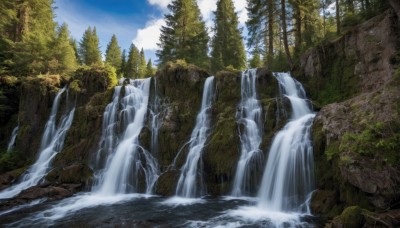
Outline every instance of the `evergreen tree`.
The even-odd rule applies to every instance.
[[[264,55],[265,61],[269,66],[272,63],[275,51],[275,43],[276,39],[275,32],[278,26],[276,20],[277,15],[276,4],[276,0],[248,0],[248,20],[246,23],[249,35],[247,41],[248,46],[253,47],[257,47],[261,50],[265,51]]]
[[[144,78],[149,75],[146,75],[147,71],[146,68],[147,68],[145,56],[143,48],[142,48],[140,52],[140,56],[139,69],[139,76],[140,78]]]
[[[31,1],[16,2],[17,18],[14,33],[15,48],[13,50],[13,68],[14,74],[21,75],[45,73],[49,71],[50,62],[53,58],[53,53],[52,46],[55,40],[55,32],[56,24],[53,20],[54,16],[52,4],[53,4],[53,0],[29,0]]]
[[[118,69],[121,67],[122,59],[121,54],[121,50],[118,44],[117,38],[114,34],[111,39],[111,40],[107,46],[105,58],[105,62],[112,66],[116,69]]]
[[[65,73],[70,72],[76,69],[77,67],[77,63],[76,54],[74,48],[71,44],[70,39],[70,35],[69,33],[67,24],[64,23],[59,27],[57,32],[57,36],[53,50],[54,57],[56,61],[53,67],[54,72],[61,73]]]
[[[129,78],[139,78],[139,74],[140,56],[139,51],[135,45],[133,44],[131,44],[128,56],[128,58],[125,69],[124,77]]]
[[[146,75],[150,77],[155,75],[155,70],[152,64],[152,60],[150,58],[149,60],[146,67]]]
[[[215,72],[224,68],[228,66],[232,66],[236,69],[244,69],[246,65],[246,55],[244,46],[240,30],[238,28],[238,17],[234,10],[234,6],[232,0],[219,0],[217,3],[217,9],[215,13],[215,35],[212,42],[211,61],[211,70]]]
[[[78,45],[76,39],[75,39],[72,37],[70,37],[70,43],[73,48],[75,52],[75,57],[77,61],[78,64],[82,64],[82,62],[79,55]]]
[[[82,63],[89,66],[92,65],[101,63],[101,54],[99,46],[99,39],[96,32],[95,26],[92,30],[90,26],[84,33],[84,34],[80,43],[79,52]]]
[[[125,73],[126,67],[126,61],[127,63],[126,55],[126,51],[125,48],[122,52],[121,59],[121,63],[120,67],[117,72],[120,76],[121,76],[121,75],[125,77],[123,74]]]
[[[10,70],[10,61],[12,58],[12,50],[14,38],[14,26],[17,20],[16,5],[15,0],[2,0],[0,3],[0,74],[4,73]]]
[[[173,61],[179,59],[185,60],[188,63],[194,64],[203,67],[208,67],[209,63],[209,59],[207,54],[208,50],[208,42],[209,38],[207,32],[204,21],[202,19],[199,8],[195,0],[173,0],[171,4],[167,6],[172,13],[165,15],[166,26],[162,26],[159,46],[160,50],[156,52],[160,64],[163,65],[169,61]]]
[[[261,59],[261,52],[258,46],[256,46],[253,51],[252,54],[252,58],[250,59],[249,64],[250,68],[255,68],[262,67],[263,65],[263,63]]]

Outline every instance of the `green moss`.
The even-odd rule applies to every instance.
[[[82,86],[80,81],[79,80],[75,80],[73,81],[69,84],[69,88],[71,92],[76,93],[77,93],[77,94],[81,92],[81,86]]]
[[[363,214],[363,210],[358,206],[350,206],[345,209],[340,216],[340,219],[345,228],[356,228],[363,227],[365,220]]]
[[[23,154],[16,150],[12,150],[12,151],[2,153],[1,155],[0,153],[0,173],[4,173],[9,171],[14,170],[27,165],[29,163],[28,162]]]
[[[345,133],[342,138],[339,148],[340,152],[351,152],[356,153],[362,156],[366,156],[372,158],[381,159],[386,162],[392,165],[397,165],[400,161],[400,154],[397,152],[400,151],[400,124],[396,123],[391,123],[375,122],[377,123],[368,124],[365,129],[359,133]]]
[[[80,80],[85,88],[91,92],[96,92],[103,91],[108,89],[112,89],[114,86],[118,84],[118,81],[115,70],[113,67],[107,65],[105,66],[99,66],[87,67],[87,66],[79,68],[74,74],[72,78],[75,80]]]

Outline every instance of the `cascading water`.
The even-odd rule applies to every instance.
[[[158,165],[153,156],[140,145],[139,140],[139,136],[144,124],[147,111],[151,78],[145,79],[129,80],[130,83],[124,86],[124,97],[118,102],[121,87],[116,87],[113,102],[107,106],[103,122],[103,137],[106,152],[109,153],[104,170],[97,176],[97,185],[93,187],[93,191],[102,195],[113,195],[138,192],[140,175],[144,175],[146,183],[146,193],[150,193],[158,176]],[[121,128],[127,126],[118,143],[116,133],[115,128],[118,122]],[[117,117],[118,107],[120,104],[122,108]]]
[[[176,195],[187,198],[194,198],[203,193],[204,193],[204,189],[202,181],[202,164],[201,159],[202,151],[204,147],[205,143],[210,132],[210,119],[209,112],[213,102],[214,96],[214,76],[211,76],[206,79],[204,86],[201,107],[196,119],[196,124],[192,132],[191,137],[189,141],[189,151],[185,163],[182,167],[176,190]]]
[[[232,192],[231,195],[237,197],[243,196],[249,193],[251,188],[250,184],[251,176],[251,171],[258,168],[262,163],[262,152],[259,148],[262,141],[262,111],[260,103],[257,98],[256,85],[256,69],[250,69],[242,73],[241,84],[241,101],[239,105],[238,122],[242,127],[240,128],[241,155],[237,165]]]
[[[282,88],[283,96],[290,101],[292,109],[292,114],[291,119],[282,130],[278,132],[274,139],[270,150],[267,164],[265,169],[261,186],[259,193],[259,200],[258,207],[264,210],[286,212],[307,212],[307,206],[303,206],[307,197],[313,189],[313,183],[314,179],[313,172],[313,153],[310,135],[310,129],[315,116],[307,99],[303,88],[301,84],[293,79],[288,73],[274,73]]]
[[[99,148],[96,154],[95,165],[94,169],[101,172],[104,168],[105,160],[110,154],[113,150],[118,142],[118,136],[117,132],[118,124],[118,111],[120,103],[119,103],[121,92],[122,86],[124,82],[123,80],[120,80],[119,85],[114,88],[114,92],[112,102],[107,105],[103,115],[102,129],[102,133],[101,138],[99,144]]]
[[[20,193],[21,191],[33,186],[37,185],[47,173],[49,169],[51,162],[58,152],[61,152],[67,132],[71,125],[74,116],[75,108],[69,109],[66,113],[61,116],[58,126],[56,124],[56,118],[58,109],[62,95],[66,90],[66,88],[62,88],[57,94],[54,100],[50,116],[46,124],[44,133],[42,137],[41,144],[39,151],[39,155],[36,161],[27,171],[24,175],[21,182],[1,192],[0,193],[0,198],[10,198]],[[66,96],[67,102],[68,105],[68,96]]]
[[[16,137],[18,133],[19,126],[18,126],[14,128],[11,135],[7,148],[7,151],[11,151],[14,148],[15,144]]]
[[[162,124],[162,121],[165,114],[165,109],[163,101],[162,101],[158,95],[157,88],[157,77],[154,77],[154,95],[155,93],[154,99],[152,103],[150,111],[151,115],[151,124],[150,122],[151,128],[151,151],[153,155],[157,154],[158,152],[158,140],[159,130]]]

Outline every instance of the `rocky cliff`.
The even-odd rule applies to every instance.
[[[328,219],[340,214],[333,222],[333,227],[350,227],[349,220],[357,221],[353,227],[361,227],[365,222],[367,226],[374,224],[397,226],[400,217],[398,212],[400,196],[400,118],[400,87],[399,78],[400,48],[399,24],[396,16],[392,11],[388,11],[383,15],[378,16],[354,28],[334,42],[320,45],[304,54],[301,59],[301,71],[298,78],[303,81],[312,99],[322,108],[315,118],[314,127],[314,148],[316,167],[317,189],[313,196],[311,205],[314,213],[323,215]]]

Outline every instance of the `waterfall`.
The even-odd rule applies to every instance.
[[[102,130],[101,138],[100,139],[98,148],[99,148],[96,154],[95,165],[94,170],[100,170],[104,168],[105,163],[104,159],[108,157],[115,147],[118,141],[117,129],[118,125],[118,115],[119,103],[121,92],[122,86],[124,82],[123,80],[120,80],[119,85],[114,88],[114,92],[112,102],[107,105],[103,115]]]
[[[16,126],[13,130],[8,144],[7,149],[8,153],[10,151],[14,148],[15,144],[16,137],[18,132],[19,126]]]
[[[262,163],[262,152],[259,148],[262,141],[262,111],[260,103],[257,98],[256,83],[256,68],[242,72],[241,80],[241,100],[239,105],[238,118],[241,147],[240,146],[241,155],[236,168],[236,172],[234,180],[232,192],[231,194],[236,197],[243,196],[249,193],[251,188],[250,183],[252,175],[252,171],[256,170]]]
[[[4,190],[5,191],[0,192],[0,198],[10,198],[20,193],[21,191],[33,186],[37,185],[47,173],[50,167],[51,162],[58,152],[61,152],[67,132],[71,125],[74,116],[75,108],[69,109],[67,107],[67,112],[61,116],[57,127],[56,120],[58,109],[62,95],[66,91],[65,87],[59,91],[56,96],[53,103],[50,116],[45,126],[45,129],[42,138],[37,160],[35,162],[27,171],[23,176],[21,182]],[[66,96],[67,102],[68,106],[68,96]]]
[[[165,114],[165,109],[164,104],[158,95],[157,88],[157,79],[158,78],[154,77],[154,93],[155,95],[152,104],[150,112],[151,116],[151,151],[153,155],[157,154],[158,152],[158,140],[159,130],[162,124],[162,121]]]
[[[193,198],[205,192],[204,191],[202,176],[202,164],[201,157],[204,146],[208,136],[210,132],[210,116],[209,112],[213,102],[214,96],[214,76],[209,76],[206,80],[204,85],[201,108],[196,118],[196,124],[192,132],[191,137],[189,141],[189,151],[187,155],[186,161],[181,170],[181,173],[178,182],[176,191],[176,195],[187,198]]]
[[[129,84],[124,86],[124,96],[120,99],[121,89],[121,85],[116,87],[113,100],[106,108],[103,121],[103,132],[101,148],[101,152],[105,152],[107,156],[104,169],[100,173],[96,175],[96,184],[93,188],[94,192],[101,195],[113,195],[138,192],[141,186],[139,181],[141,176],[145,177],[146,193],[151,193],[154,184],[158,177],[158,165],[154,157],[139,144],[139,137],[144,124],[148,106],[150,82],[151,78],[145,79],[129,80]],[[119,140],[116,129],[117,125],[124,130]]]
[[[313,120],[315,116],[307,99],[302,85],[291,77],[288,73],[274,73],[282,88],[283,96],[291,102],[292,113],[290,121],[285,125],[283,129],[276,134],[269,152],[268,161],[264,173],[261,186],[259,192],[259,200],[258,207],[264,210],[290,212],[307,212],[308,207],[304,205],[306,198],[313,189],[314,185],[313,166],[313,153],[310,132]]]

